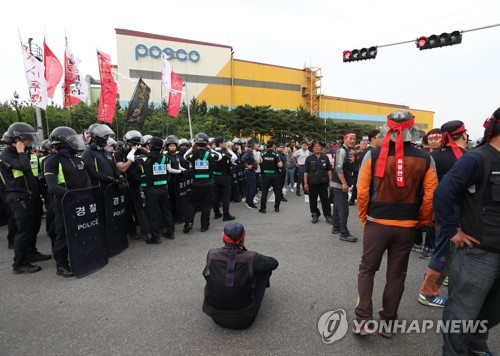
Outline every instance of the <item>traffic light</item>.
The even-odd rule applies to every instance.
[[[343,62],[349,62],[373,59],[376,57],[377,53],[377,47],[373,46],[369,48],[356,49],[352,50],[345,50],[343,53]]]
[[[462,34],[458,31],[454,31],[450,33],[443,33],[439,36],[435,35],[432,35],[428,37],[424,36],[419,37],[416,41],[417,49],[422,50],[436,48],[458,44],[462,43]]]

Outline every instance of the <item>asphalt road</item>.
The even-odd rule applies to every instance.
[[[319,224],[311,224],[309,210],[304,198],[288,193],[289,202],[282,204],[280,213],[275,213],[271,201],[266,215],[247,208],[244,203],[231,204],[231,212],[247,229],[246,247],[277,258],[280,264],[271,279],[271,288],[267,290],[260,312],[254,325],[246,331],[232,331],[218,327],[201,311],[204,283],[202,273],[208,248],[220,246],[224,221],[211,219],[210,231],[201,234],[198,212],[192,232],[182,234],[182,225],[177,225],[176,240],[163,240],[162,245],[147,245],[141,241],[131,241],[129,249],[111,259],[106,267],[87,277],[65,279],[56,275],[54,260],[41,262],[42,271],[31,275],[13,275],[11,271],[13,251],[7,249],[6,226],[0,227],[0,355],[261,355],[321,355],[325,354],[352,355],[435,355],[441,353],[442,337],[436,332],[400,334],[388,340],[377,335],[361,338],[348,331],[345,337],[331,344],[324,344],[316,326],[321,315],[329,310],[344,309],[351,324],[357,293],[357,272],[362,250],[362,241],[355,243],[341,242],[321,216]],[[416,300],[427,262],[412,251],[405,290],[398,316],[405,320],[440,320],[443,309],[422,306]],[[380,306],[385,277],[384,264],[377,275],[373,300],[375,310]],[[361,236],[356,207],[351,207],[349,226],[354,235]],[[500,327],[490,333],[490,348],[500,351]],[[38,249],[45,254],[50,251],[50,243],[46,234],[39,234]]]

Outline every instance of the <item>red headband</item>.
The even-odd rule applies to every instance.
[[[463,154],[459,147],[453,139],[452,136],[455,135],[465,132],[466,130],[464,125],[461,126],[455,130],[449,133],[445,131],[443,139],[441,145],[443,148],[449,141],[450,147],[451,147],[453,152],[456,159],[459,159]]]
[[[356,134],[354,133],[347,133],[343,135],[344,139],[350,137],[356,137]]]
[[[382,145],[376,167],[375,176],[380,178],[384,178],[386,164],[388,159],[389,147],[392,132],[396,132],[395,153],[396,177],[396,182],[398,187],[404,187],[404,143],[402,135],[403,131],[412,128],[414,125],[414,116],[412,119],[399,123],[389,119],[387,121],[387,125],[390,129],[386,134]]]
[[[431,134],[426,137],[430,138],[442,138],[442,134],[438,133],[434,133],[436,134]]]
[[[239,245],[242,244],[246,234],[246,231],[244,231],[241,237],[236,241],[235,241],[230,237],[224,233],[223,234],[222,236],[223,240],[224,243],[231,244]]]

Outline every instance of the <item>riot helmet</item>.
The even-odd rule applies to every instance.
[[[183,138],[182,138],[178,141],[178,145],[179,147],[184,145],[188,147],[189,147],[189,141],[187,139]]]
[[[123,140],[126,142],[131,142],[137,145],[141,144],[142,135],[139,131],[135,130],[131,130],[124,134]]]
[[[55,145],[61,147],[67,146],[67,147],[72,149],[76,151],[85,151],[85,143],[82,135],[78,134],[75,130],[69,127],[61,126],[53,130],[50,134],[50,141],[51,145]]]
[[[194,138],[194,143],[198,145],[207,145],[208,143],[209,138],[208,137],[205,133],[199,132]]]
[[[154,136],[150,135],[145,135],[141,137],[143,138],[142,139],[141,143],[142,145],[146,145],[150,143],[150,139]]]
[[[52,149],[52,145],[49,139],[46,139],[42,141],[40,145],[41,152],[45,154],[49,152],[48,151]]]
[[[26,123],[21,122],[17,122],[10,125],[3,137],[3,141],[8,144],[13,143],[18,139],[24,142],[25,146],[29,148],[34,145],[38,147],[39,143],[38,136],[36,130],[30,125]]]
[[[98,126],[94,127],[91,132],[90,135],[92,140],[97,146],[102,147],[106,147],[108,138],[115,138],[115,134],[114,133],[109,126],[108,126],[104,124],[98,124]]]
[[[179,141],[175,135],[169,135],[165,140],[165,146],[167,147],[171,144],[175,144],[177,146],[179,145]]]

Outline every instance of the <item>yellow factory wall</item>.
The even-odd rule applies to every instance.
[[[396,110],[403,109],[410,111],[415,117],[416,124],[422,129],[427,130],[433,128],[434,116],[434,112],[409,108],[411,107],[389,104],[334,97],[323,97],[321,103],[321,110],[320,117],[328,119],[347,121],[360,121],[364,123],[371,123],[378,124],[386,121],[387,115]]]
[[[231,107],[248,104],[252,106],[263,105],[269,105],[275,109],[284,109],[295,110],[300,106],[306,106],[305,99],[302,97],[300,88],[305,86],[305,72],[302,70],[237,60],[233,60],[232,64],[230,60],[222,69],[216,77],[231,78],[233,74],[233,86],[209,84],[204,89],[198,96],[199,101],[205,100],[208,105],[226,105]],[[298,90],[290,90],[266,88],[262,88],[262,82],[295,85]],[[254,86],[238,85],[238,79],[254,82]]]

